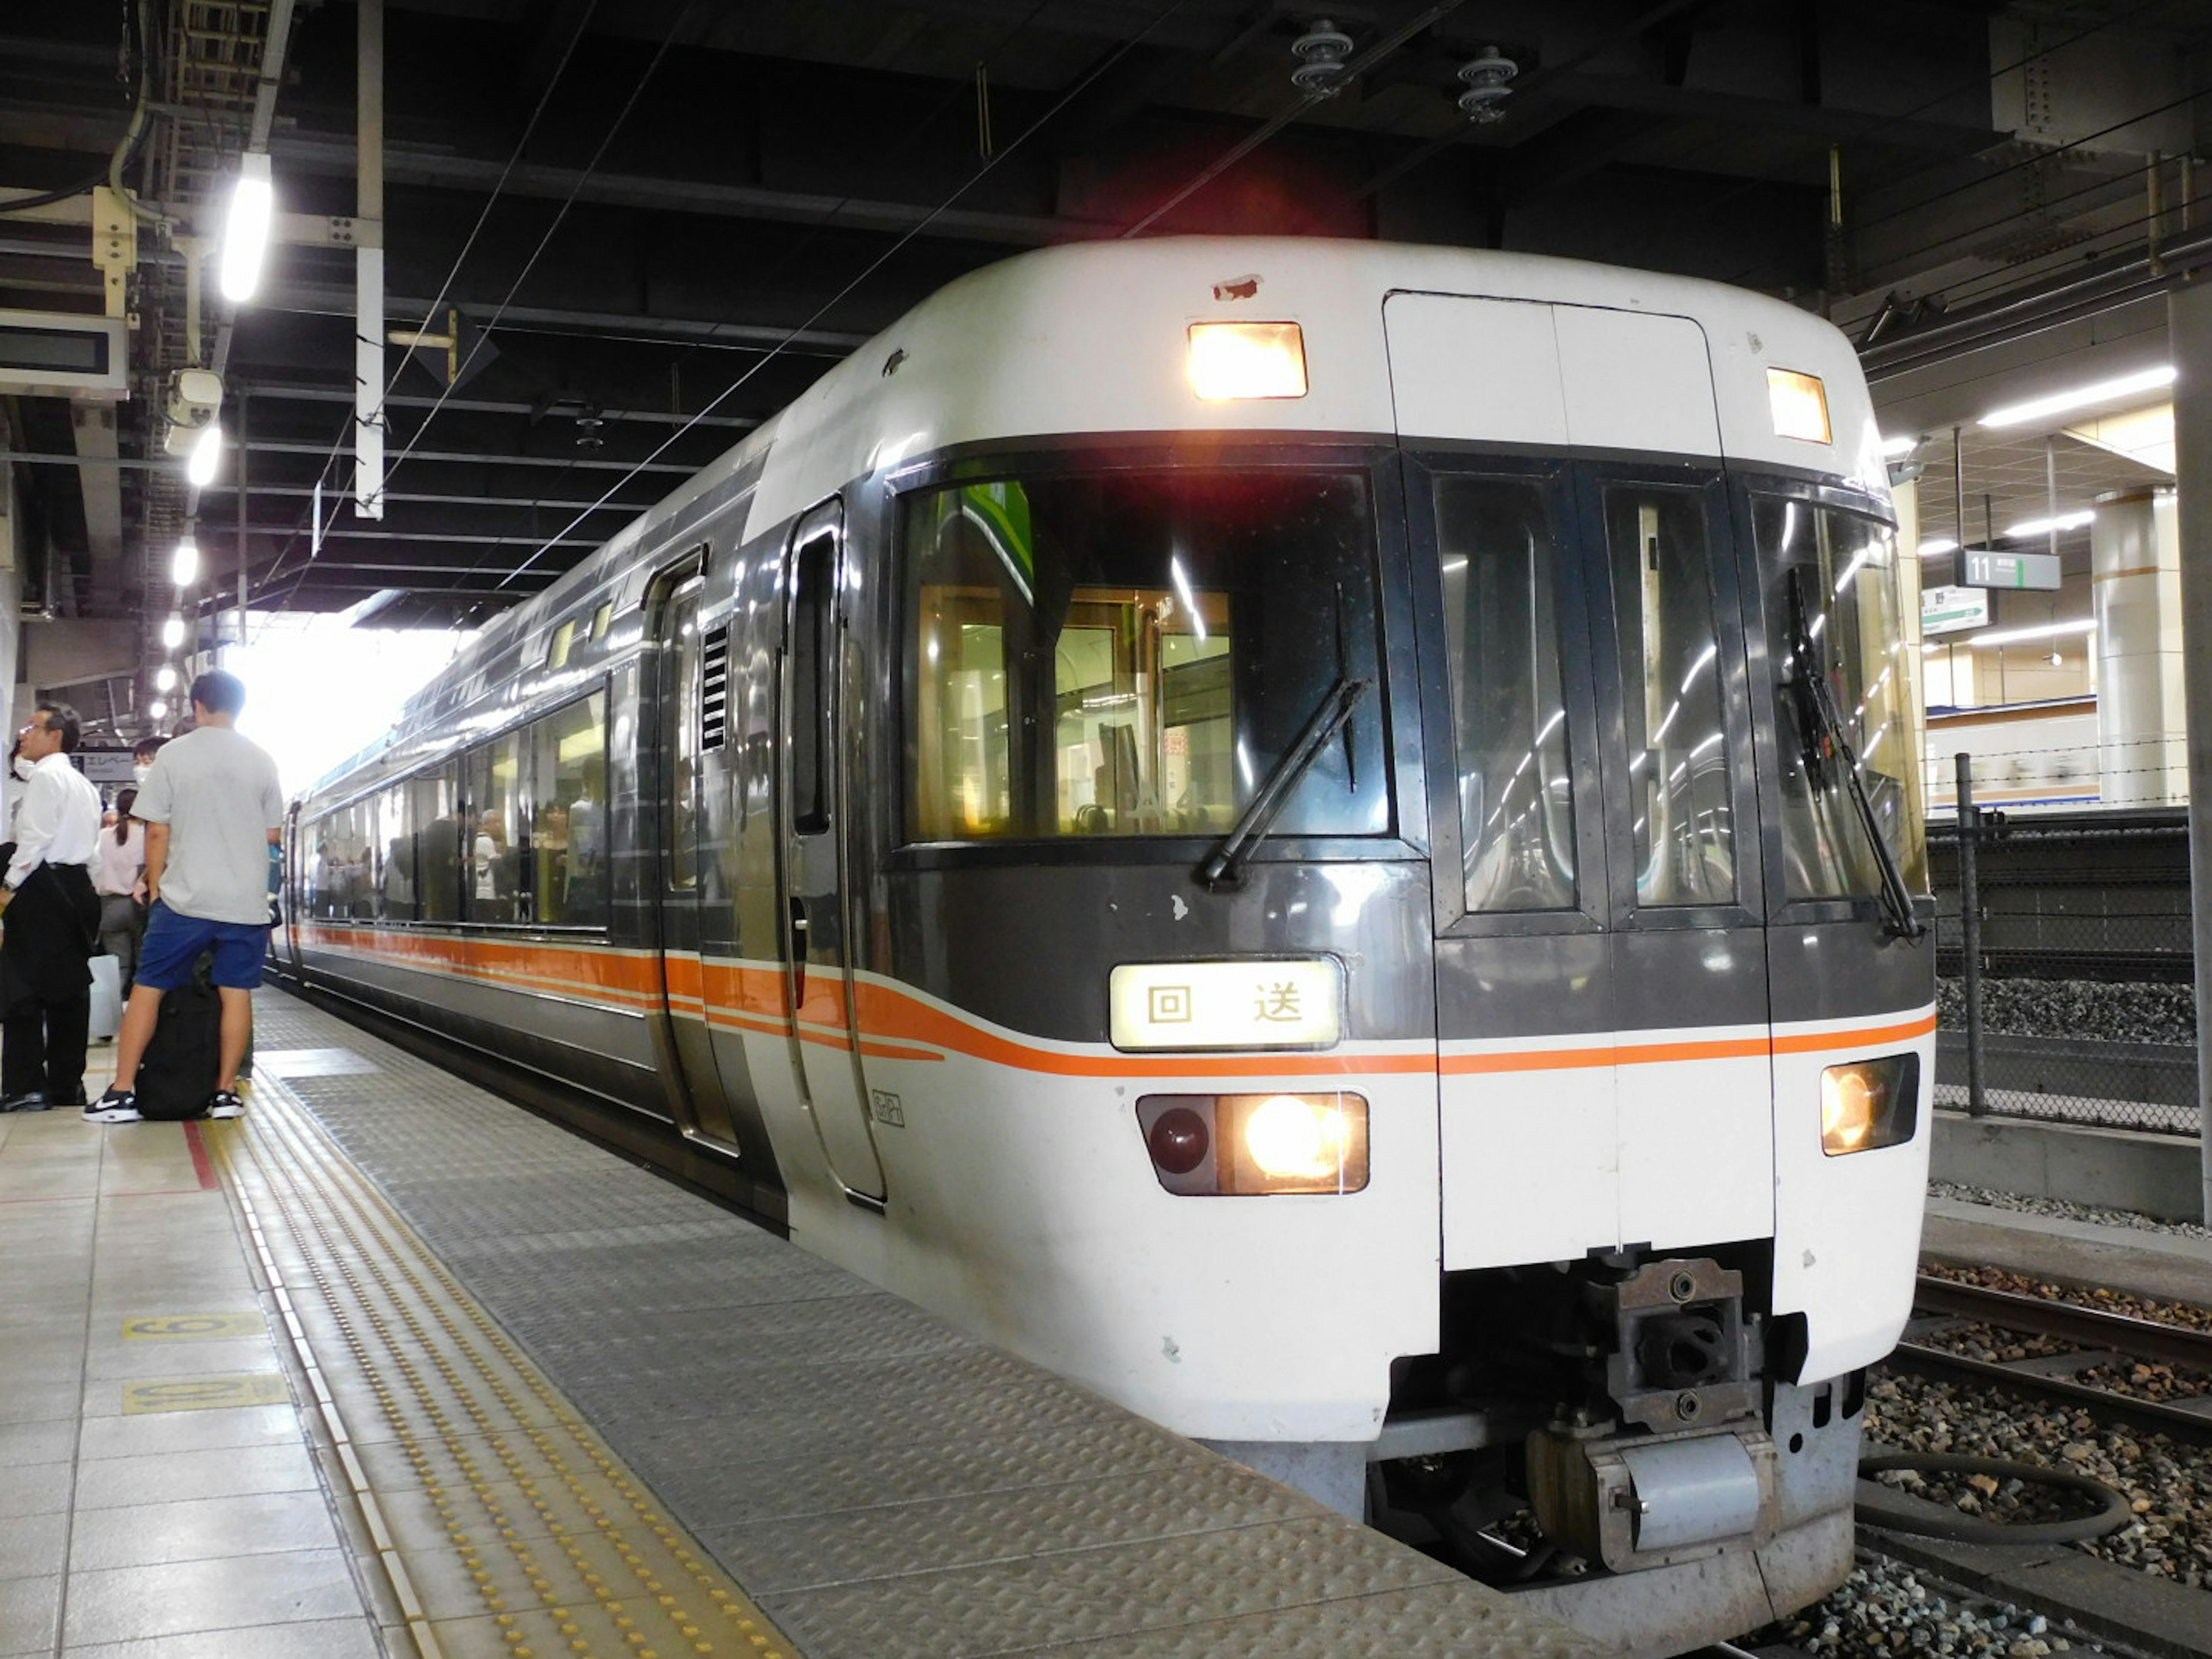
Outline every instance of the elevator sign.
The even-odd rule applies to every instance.
[[[2056,555],[1967,550],[1965,556],[1966,581],[1975,586],[2057,591],[2061,586],[2060,561]]]
[[[1923,635],[1933,635],[1986,626],[1991,618],[1989,595],[1984,589],[1968,586],[1934,586],[1923,589],[1921,617]]]

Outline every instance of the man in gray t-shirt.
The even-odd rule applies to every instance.
[[[214,670],[194,679],[191,690],[197,729],[162,747],[140,790],[132,814],[148,823],[144,874],[153,902],[133,989],[118,1034],[114,1085],[85,1112],[87,1119],[105,1123],[137,1121],[137,1072],[154,1032],[163,994],[189,983],[198,957],[211,949],[221,1006],[221,1071],[206,1109],[210,1117],[236,1117],[243,1112],[236,1079],[252,1035],[252,992],[260,983],[270,925],[268,848],[280,839],[284,805],[274,761],[234,727],[245,689],[234,675]]]

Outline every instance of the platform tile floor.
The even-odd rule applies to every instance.
[[[1590,1645],[1423,1558],[981,1344],[679,1190],[279,993],[258,1000],[262,1077],[246,1119],[224,1124],[90,1126],[72,1111],[0,1118],[0,1654],[109,1659],[355,1659],[365,1656],[892,1659],[975,1655],[1507,1655],[1581,1659]]]

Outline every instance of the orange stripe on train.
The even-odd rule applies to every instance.
[[[1936,1029],[1933,1013],[1899,1024],[1827,1032],[1644,1043],[1600,1042],[1542,1049],[1447,1054],[1348,1053],[1246,1055],[1104,1056],[1092,1051],[1066,1054],[996,1035],[895,986],[857,981],[853,988],[863,1055],[936,1062],[949,1050],[990,1064],[1056,1076],[1136,1078],[1443,1074],[1459,1076],[1681,1062],[1825,1051],[1916,1039]],[[620,999],[624,1006],[662,1006],[659,964],[651,957],[507,941],[311,927],[301,929],[311,940],[473,977]],[[699,1008],[708,1024],[757,1035],[788,1036],[793,1024],[785,1007],[786,971],[672,954],[666,959],[665,1000]],[[843,975],[811,968],[797,1024],[800,1041],[842,1048],[849,1041]]]

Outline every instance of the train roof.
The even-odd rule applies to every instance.
[[[1548,256],[1351,240],[1194,236],[1072,244],[1028,252],[970,273],[930,296],[835,367],[793,403],[631,522],[568,576],[493,623],[407,711],[402,728],[450,703],[454,686],[478,675],[639,557],[656,552],[667,526],[692,519],[701,504],[750,491],[744,536],[757,537],[860,477],[955,445],[1087,433],[1233,431],[1387,435],[1398,428],[1382,313],[1394,294],[1442,295],[1688,319],[1702,331],[1713,377],[1720,454],[1822,475],[1886,500],[1887,477],[1869,400],[1852,346],[1831,324],[1785,301],[1714,282]],[[1193,394],[1186,375],[1187,327],[1195,321],[1296,321],[1302,328],[1310,384],[1304,397],[1207,404]],[[1833,437],[1827,444],[1777,435],[1771,416],[1765,369],[1817,374],[1825,383]],[[1471,385],[1493,368],[1477,349],[1465,368]]]

